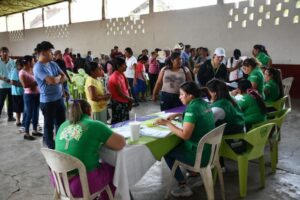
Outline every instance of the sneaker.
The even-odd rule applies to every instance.
[[[34,136],[38,136],[39,137],[43,136],[43,134],[39,132],[32,132],[33,137]]]
[[[31,141],[36,139],[32,136],[28,134],[25,134],[24,137],[25,140],[31,140]]]
[[[13,117],[9,117],[8,120],[8,122],[13,122],[17,120]]]
[[[25,127],[21,127],[18,129],[18,133],[24,133],[25,131]]]
[[[178,186],[178,187],[174,189],[171,191],[171,195],[175,197],[188,197],[192,195],[193,195],[193,193],[191,189],[187,186]]]

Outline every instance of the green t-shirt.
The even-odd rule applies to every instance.
[[[106,126],[106,125],[99,121],[92,120],[88,115],[83,115],[79,123],[75,124],[70,124],[68,120],[60,126],[55,139],[55,150],[71,155],[77,158],[82,161],[88,171],[90,171],[98,167],[99,167],[99,149],[101,145],[106,143],[109,138],[113,133],[111,129]]]
[[[247,79],[252,83],[256,83],[257,87],[257,91],[264,97],[264,91],[263,93],[264,83],[264,76],[262,70],[258,67],[257,67],[253,69],[249,75]]]
[[[222,120],[220,120],[216,121],[216,126],[218,126],[224,123],[228,123],[227,124],[224,131],[224,135],[229,134],[240,133],[244,130],[245,120],[244,122],[244,117],[242,112],[238,106],[234,106],[229,100],[225,99],[221,99],[212,103],[211,107],[217,107],[223,109],[225,113],[225,118]]]
[[[256,58],[265,68],[268,64],[268,62],[269,62],[271,58],[266,54],[262,52],[260,52],[256,57]]]
[[[278,84],[272,79],[269,80],[269,81],[264,84],[264,88],[265,100],[266,103],[270,103],[275,101],[279,99],[280,97],[280,92]]]
[[[241,109],[244,115],[244,119],[247,127],[252,125],[253,124],[262,122],[266,120],[266,116],[260,108],[256,100],[248,94],[244,94],[242,99],[238,100],[237,102]]]
[[[183,149],[182,152],[186,155],[186,159],[190,162],[188,163],[194,163],[196,155],[198,143],[202,137],[215,128],[213,114],[207,102],[206,102],[200,98],[196,98],[191,101],[187,106],[185,111],[183,115],[183,123],[187,122],[195,125],[192,135],[188,140],[183,141],[178,147]],[[202,155],[202,166],[206,166],[209,160],[209,157],[211,149],[210,145],[205,145]]]

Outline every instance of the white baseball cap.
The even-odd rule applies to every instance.
[[[217,56],[225,56],[223,57],[227,56],[225,54],[225,49],[221,47],[219,47],[215,49],[214,54]]]
[[[176,44],[173,49],[174,50],[178,49],[183,50],[183,48],[180,44]]]

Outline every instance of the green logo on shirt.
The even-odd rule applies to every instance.
[[[74,124],[76,125],[70,125],[64,129],[60,135],[60,140],[61,140],[65,139],[66,141],[65,149],[68,149],[69,143],[72,139],[74,139],[78,141],[79,141],[81,137],[83,132],[82,128],[83,127],[78,124]]]

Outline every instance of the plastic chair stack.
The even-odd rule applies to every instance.
[[[82,162],[78,159],[72,156],[50,149],[42,148],[41,151],[44,156],[47,163],[51,170],[51,173],[55,181],[55,190],[54,199],[75,200],[92,200],[96,198],[105,190],[108,195],[110,200],[113,200],[113,196],[110,187],[107,185],[101,190],[93,194],[90,194],[87,177],[86,169]],[[74,198],[71,193],[70,190],[69,182],[67,173],[74,170],[78,170],[82,189],[83,194],[83,198]]]
[[[202,178],[207,195],[207,199],[212,200],[214,199],[214,186],[213,182],[212,169],[216,167],[220,183],[222,195],[222,199],[225,200],[225,193],[223,176],[221,166],[219,162],[219,150],[221,141],[226,124],[224,124],[214,129],[208,133],[200,140],[198,144],[196,158],[194,166],[191,166],[176,160],[172,168],[172,174],[169,187],[165,196],[166,200],[169,196],[170,191],[172,184],[173,178],[175,174],[176,169],[180,166],[191,171],[196,172],[200,174]],[[209,161],[207,167],[201,167],[201,161],[203,149],[205,144],[211,145],[211,152]]]
[[[248,163],[250,160],[259,159],[260,177],[261,182],[261,186],[264,187],[265,183],[265,168],[264,153],[264,149],[270,133],[272,129],[275,125],[274,123],[269,123],[264,125],[263,125],[253,129],[246,133],[230,135],[223,136],[221,145],[220,150],[220,156],[234,160],[238,162],[239,187],[240,191],[240,196],[244,198],[247,194],[247,187],[248,167]],[[244,142],[245,151],[238,153],[232,148],[229,142],[234,140],[239,140]]]

